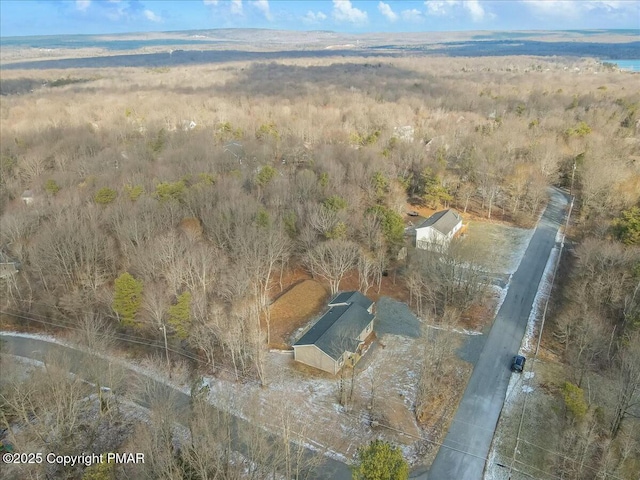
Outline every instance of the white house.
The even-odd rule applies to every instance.
[[[22,193],[21,198],[21,199],[26,205],[30,205],[33,203],[34,199],[34,194],[32,190],[26,190]]]
[[[450,209],[446,209],[435,213],[420,224],[415,227],[416,237],[416,248],[429,249],[435,246],[446,247],[455,234],[462,228],[462,217],[456,212]]]

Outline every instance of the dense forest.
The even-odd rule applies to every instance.
[[[566,366],[566,418],[562,428],[564,455],[585,460],[555,465],[566,479],[598,478],[599,471],[639,472],[637,428],[640,394],[640,77],[592,61],[522,57],[460,58],[332,58],[177,67],[5,71],[1,82],[1,262],[15,265],[17,273],[3,277],[3,324],[63,332],[84,338],[109,337],[124,347],[132,340],[161,347],[163,331],[174,354],[190,356],[194,367],[207,371],[218,365],[233,371],[237,379],[254,379],[266,385],[264,358],[270,338],[268,307],[288,270],[304,268],[335,293],[347,272],[356,272],[362,289],[376,288],[391,269],[410,294],[412,307],[423,315],[440,318],[470,308],[482,292],[469,288],[478,278],[447,277],[440,264],[398,266],[398,253],[404,245],[405,215],[410,204],[453,208],[491,220],[531,227],[546,204],[548,186],[560,186],[576,198],[568,233],[571,248],[562,261],[563,277],[554,293],[553,318],[544,336]],[[148,478],[178,478],[179,469],[198,460],[194,454],[171,465],[145,465]],[[608,393],[587,389],[588,377],[606,377],[616,387]],[[24,415],[24,405],[2,394],[9,417]],[[76,400],[86,394],[71,379],[64,381]],[[237,478],[220,470],[220,478]]]

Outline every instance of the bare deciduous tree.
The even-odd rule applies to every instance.
[[[356,243],[344,240],[329,240],[320,244],[305,256],[304,261],[312,274],[320,276],[329,282],[331,293],[334,294],[338,292],[340,282],[345,274],[355,266],[359,255],[359,249]]]

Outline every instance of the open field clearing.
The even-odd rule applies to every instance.
[[[523,229],[504,224],[485,221],[472,220],[467,223],[464,241],[472,245],[477,255],[478,261],[486,267],[489,272],[500,274],[512,274],[516,270],[533,233],[533,229]]]

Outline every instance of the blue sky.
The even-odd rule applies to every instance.
[[[419,1],[397,0],[321,0],[185,0],[179,1],[157,0],[0,0],[0,36],[72,34],[94,34],[224,28],[260,28],[306,30],[328,30],[353,33],[379,31],[391,32],[410,31],[572,29],[617,28],[640,29],[640,0],[435,0]]]

